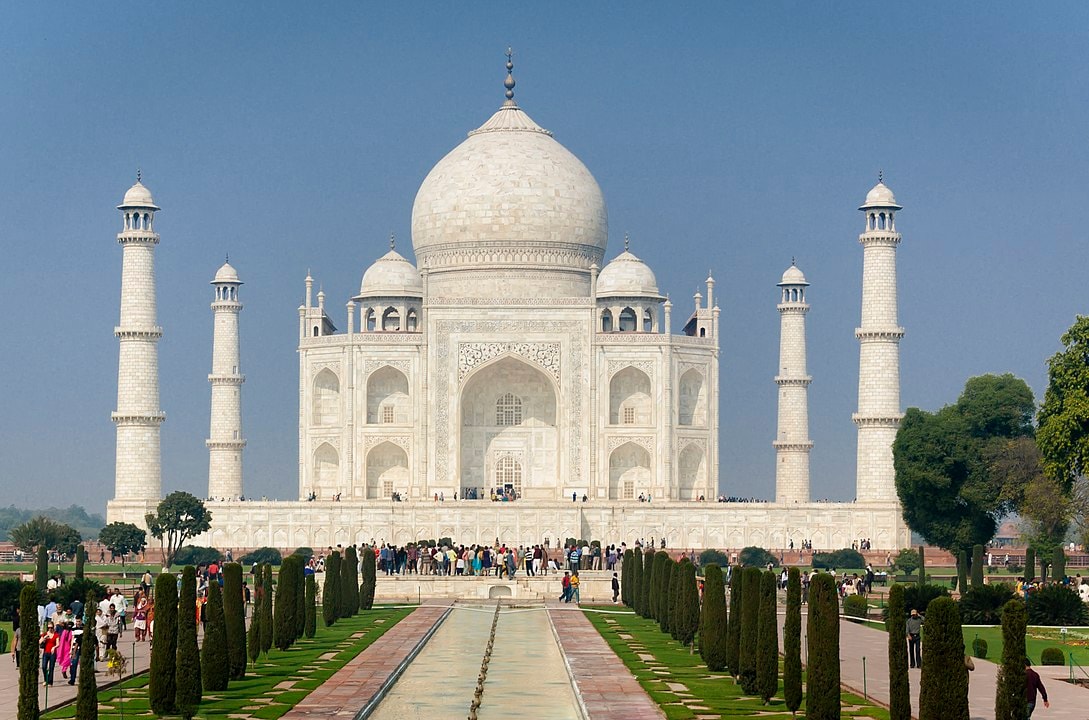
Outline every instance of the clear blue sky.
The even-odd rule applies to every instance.
[[[162,403],[163,488],[206,493],[212,277],[227,251],[244,279],[243,350],[246,494],[288,498],[297,494],[297,314],[307,267],[324,287],[337,316],[393,230],[406,249],[414,191],[433,164],[492,113],[502,99],[503,50],[515,46],[519,104],[585,162],[602,186],[609,207],[611,258],[629,231],[633,250],[651,265],[682,319],[710,267],[722,313],[721,484],[726,493],[767,497],[773,493],[778,278],[794,255],[810,281],[809,345],[813,496],[853,498],[858,325],[861,289],[860,204],[880,168],[902,204],[899,262],[903,405],[933,408],[954,400],[969,375],[1010,371],[1026,379],[1041,399],[1047,360],[1077,313],[1089,311],[1086,286],[1089,167],[1089,4],[739,3],[533,4],[529,7],[414,2],[386,12],[362,3],[146,3],[128,6],[75,3],[7,3],[0,24],[0,236],[3,250],[0,457],[1,502],[33,507],[77,501],[98,512],[112,494],[118,302],[121,258],[117,205],[139,166],[163,211],[157,221]]]

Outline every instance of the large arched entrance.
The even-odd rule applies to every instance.
[[[461,393],[459,466],[462,496],[486,498],[499,489],[520,498],[523,493],[532,497],[553,499],[558,491],[558,466],[557,398],[554,383],[544,372],[517,358],[508,355],[481,368],[468,379]]]

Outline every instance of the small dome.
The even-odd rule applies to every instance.
[[[122,204],[118,206],[118,209],[131,208],[137,207],[144,208],[159,209],[155,204],[150,190],[146,187],[138,180],[125,194]]]
[[[867,194],[865,202],[859,209],[876,208],[885,208],[902,209],[897,203],[892,191],[880,180]]]
[[[212,284],[225,283],[242,284],[234,267],[228,263],[224,263],[224,265],[217,271]]]
[[[781,281],[778,285],[809,285],[802,271],[793,264],[783,273]]]
[[[422,278],[414,265],[394,250],[392,249],[372,264],[364,273],[359,294],[356,299],[371,297],[396,297],[407,296],[422,297],[423,291]]]
[[[649,296],[660,297],[654,272],[639,258],[626,250],[602,268],[598,277],[597,297],[624,296]]]

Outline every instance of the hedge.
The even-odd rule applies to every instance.
[[[180,548],[175,555],[174,564],[180,566],[189,565],[196,566],[209,564],[213,562],[218,562],[222,559],[222,555],[218,549],[210,547],[187,545]]]
[[[255,563],[279,566],[281,565],[283,558],[279,550],[271,547],[261,547],[244,555],[240,558],[240,562],[244,564],[251,565]]]
[[[812,558],[812,567],[822,569],[864,568],[866,564],[865,558],[858,551],[848,548],[825,553],[815,553]]]

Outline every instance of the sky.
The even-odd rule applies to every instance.
[[[212,277],[227,253],[243,279],[242,348],[246,495],[297,498],[297,312],[308,267],[340,317],[368,264],[385,252],[391,231],[407,255],[412,199],[429,169],[500,105],[506,46],[514,47],[518,104],[586,164],[602,187],[609,211],[609,259],[622,250],[624,232],[673,300],[675,333],[692,309],[691,297],[711,269],[721,316],[720,488],[732,495],[773,497],[779,278],[794,256],[810,282],[808,326],[812,497],[850,500],[854,495],[858,345],[862,265],[860,204],[881,170],[904,210],[898,214],[902,405],[933,409],[954,401],[969,376],[1009,371],[1025,379],[1042,401],[1048,359],[1077,314],[1086,312],[1089,67],[1089,3],[538,3],[502,6],[465,3],[182,3],[125,5],[6,3],[0,13],[0,304],[0,502],[28,507],[79,503],[99,513],[113,493],[117,344],[121,256],[117,206],[139,168],[162,210],[156,221],[161,383],[163,488],[206,495]]]

